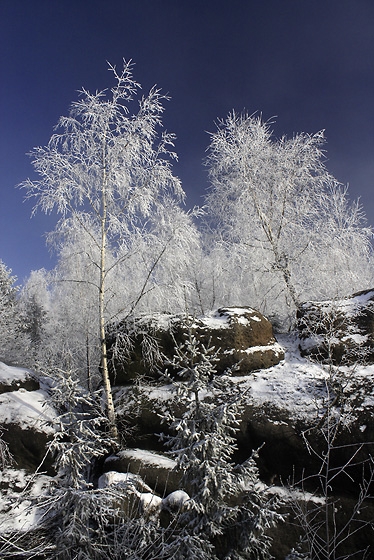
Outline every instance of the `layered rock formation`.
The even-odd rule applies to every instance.
[[[141,376],[158,378],[165,367],[165,363],[174,356],[176,345],[185,341],[189,329],[204,345],[213,346],[218,352],[218,360],[216,367],[218,373],[229,372],[235,375],[243,375],[252,371],[270,367],[279,363],[284,357],[284,351],[274,338],[271,322],[259,312],[249,307],[239,307],[235,308],[221,308],[205,316],[197,318],[191,316],[179,315],[156,314],[152,316],[145,316],[117,325],[108,336],[108,355],[110,359],[112,380],[115,385],[129,384]]]
[[[108,338],[118,424],[128,447],[104,460],[97,473],[100,488],[116,484],[133,485],[132,499],[119,505],[124,510],[164,516],[180,498],[188,501],[188,488],[180,488],[180,476],[159,437],[160,432],[170,433],[167,419],[167,410],[180,418],[185,411],[176,397],[175,386],[182,383],[174,371],[173,385],[161,384],[160,375],[173,355],[176,345],[184,341],[189,329],[204,344],[218,349],[218,374],[230,373],[228,391],[232,383],[237,384],[244,396],[236,436],[238,450],[233,460],[239,464],[250,456],[252,451],[258,449],[258,462],[262,483],[274,485],[274,492],[286,491],[281,485],[304,478],[304,489],[316,494],[320,488],[318,474],[326,448],[324,429],[329,413],[338,426],[330,467],[338,470],[348,464],[353,456],[352,466],[343,470],[333,481],[333,491],[348,512],[354,506],[364,475],[370,475],[369,457],[374,455],[374,369],[363,364],[371,359],[374,326],[373,313],[374,291],[365,291],[339,302],[306,303],[299,313],[299,340],[290,335],[275,341],[270,322],[252,308],[223,308],[202,318],[165,315],[137,318],[133,324],[122,325]],[[48,397],[30,372],[0,366],[0,417],[6,439],[19,467],[32,472],[40,464],[50,434],[53,413],[45,403]],[[274,542],[273,553],[276,558],[284,560],[300,534],[280,525],[273,531]],[[334,378],[322,361],[330,361],[332,355],[340,376]],[[300,356],[298,342],[303,353],[317,357],[315,363]],[[207,390],[202,399],[214,399]],[[305,491],[301,500],[311,499]],[[361,544],[353,542],[352,547],[358,549]]]

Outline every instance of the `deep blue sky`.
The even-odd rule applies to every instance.
[[[369,0],[50,0],[0,0],[0,257],[22,281],[32,269],[53,267],[42,235],[53,228],[57,218],[40,215],[30,220],[31,203],[22,203],[25,194],[14,187],[33,173],[29,158],[25,154],[33,147],[47,143],[59,116],[68,113],[70,103],[77,98],[77,90],[83,87],[92,90],[110,87],[113,83],[105,61],[121,66],[122,57],[135,61],[134,75],[146,91],[155,83],[173,97],[166,106],[164,126],[178,136],[176,147],[180,160],[174,171],[181,177],[187,196],[187,205],[200,204],[208,182],[202,162],[209,139],[207,131],[214,131],[217,117],[225,117],[230,110],[262,111],[265,120],[276,114],[275,135],[326,130],[328,167],[338,180],[349,184],[352,198],[360,197],[370,223],[374,224],[373,180],[374,174],[374,1]]]

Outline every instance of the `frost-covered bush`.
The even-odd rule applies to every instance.
[[[56,434],[49,448],[55,459],[54,465],[57,472],[56,487],[45,505],[47,510],[46,517],[54,542],[56,550],[55,558],[65,559],[94,557],[94,536],[99,527],[99,504],[93,488],[92,477],[96,460],[110,450],[112,443],[108,431],[108,422],[100,406],[100,395],[90,393],[81,387],[77,378],[72,372],[54,370],[49,377],[51,397],[52,402],[59,413],[55,428]]]
[[[175,535],[175,520],[167,527],[161,526],[157,515],[149,515],[150,509],[144,493],[140,494],[141,500],[134,500],[134,484],[116,484],[108,486],[99,483],[97,488],[95,482],[95,464],[117,445],[110,437],[107,418],[101,409],[102,395],[89,392],[80,386],[78,378],[70,372],[54,371],[50,378],[50,388],[54,405],[60,413],[56,427],[56,435],[49,449],[55,454],[56,485],[48,498],[42,501],[45,512],[44,528],[48,531],[48,541],[51,551],[44,557],[49,560],[121,560],[125,558],[131,560],[157,560],[177,558],[177,541]],[[157,502],[157,497],[152,495]]]

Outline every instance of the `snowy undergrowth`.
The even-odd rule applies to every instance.
[[[28,531],[37,527],[41,520],[44,514],[43,507],[37,506],[41,501],[42,497],[47,495],[54,482],[53,478],[44,474],[31,474],[22,469],[7,467],[0,472],[0,533],[6,533],[14,531]]]

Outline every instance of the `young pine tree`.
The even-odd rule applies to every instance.
[[[171,427],[175,435],[169,437],[168,443],[177,462],[177,468],[183,472],[182,485],[191,497],[187,510],[180,518],[185,532],[184,543],[197,536],[204,545],[207,558],[243,559],[256,558],[269,558],[269,541],[264,531],[275,523],[277,516],[274,506],[258,488],[259,476],[253,455],[240,466],[234,464],[233,455],[236,449],[234,436],[238,426],[242,397],[238,388],[228,380],[227,376],[220,377],[216,376],[217,351],[196,338],[191,324],[185,342],[177,346],[174,358],[169,365],[183,381],[174,384],[179,408],[186,410],[180,418],[170,413]]]

